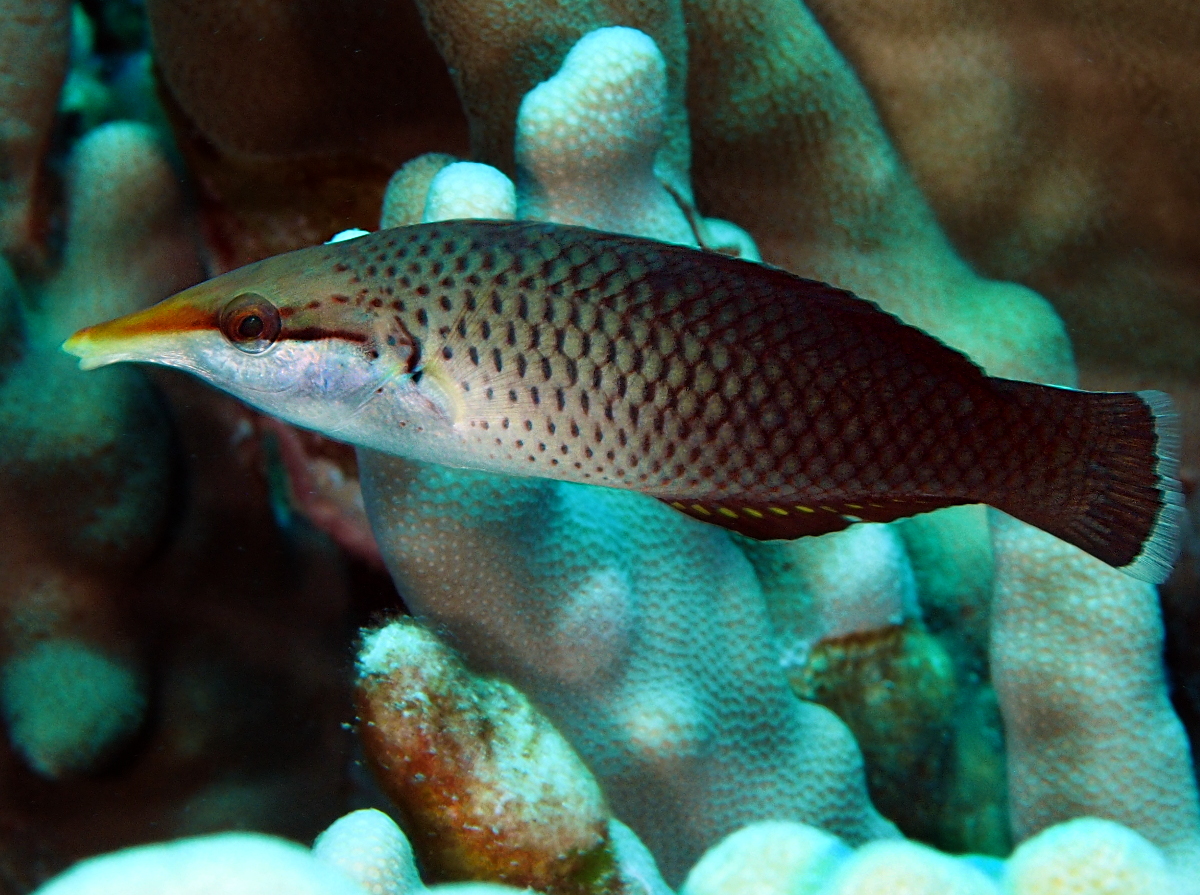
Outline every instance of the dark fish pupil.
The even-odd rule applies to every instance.
[[[264,331],[264,322],[259,316],[252,314],[244,318],[240,323],[237,330],[239,336],[248,339],[253,339],[259,337]]]

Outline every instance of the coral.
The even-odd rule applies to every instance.
[[[588,761],[615,810],[649,846],[668,880],[678,879],[703,848],[738,825],[768,812],[829,825],[853,841],[894,833],[865,800],[860,757],[846,729],[826,710],[794,699],[773,661],[766,615],[754,571],[729,537],[637,495],[536,480],[517,480],[431,467],[360,450],[366,505],[382,550],[410,610],[445,631],[477,670],[504,674],[540,705]],[[628,132],[651,144],[636,153],[646,177],[658,135],[635,120],[627,123]],[[390,207],[420,208],[422,203],[390,191],[384,219],[396,220]],[[628,159],[631,140],[618,141],[613,151]],[[567,123],[543,131],[559,143]],[[613,41],[626,40],[622,29],[606,30]],[[732,783],[755,779],[752,793]],[[420,188],[417,178],[403,178],[405,189]],[[517,139],[530,150],[532,134]],[[572,76],[591,79],[587,69]],[[635,66],[629,77],[645,77]]]
[[[17,346],[0,385],[0,512],[11,531],[3,547],[6,575],[0,586],[0,652],[5,660],[0,705],[15,745],[37,771],[53,778],[94,767],[137,730],[148,698],[122,605],[132,575],[143,566],[164,537],[172,471],[168,425],[162,407],[139,372],[123,371],[91,381],[63,361],[57,344],[79,324],[132,310],[167,294],[199,274],[174,178],[151,133],[136,125],[110,125],[92,132],[74,148],[69,168],[67,245],[57,271],[19,291],[11,280],[8,301]]]
[[[1083,817],[1047,829],[1020,845],[1006,863],[1004,874],[1005,888],[1017,895],[1154,895],[1158,893],[1195,891],[1195,877],[1172,878],[1162,854],[1141,836],[1115,822]]]
[[[812,827],[788,821],[762,821],[745,827],[731,834],[709,849],[690,871],[680,890],[680,895],[765,895],[776,892],[796,895],[817,895],[828,879],[852,852],[834,836]]]
[[[406,5],[350,10],[337,3],[149,3],[165,100],[199,199],[216,269],[371,223],[390,173],[385,223],[471,214],[562,216],[737,251],[852,288],[969,352],[994,373],[1072,384],[1075,370],[1063,325],[1029,286],[1043,290],[1071,322],[1086,385],[1175,385],[1194,395],[1194,126],[1187,117],[1190,75],[1175,66],[1195,24],[1191,9],[1015,3],[900,6],[814,2],[838,49],[802,6],[782,0],[669,4],[424,2],[425,39]],[[792,699],[777,663],[779,642],[804,693],[841,704],[873,764],[896,777],[889,807],[918,793],[892,726],[925,743],[946,734],[941,800],[964,821],[941,842],[999,849],[1004,798],[993,777],[1001,753],[988,677],[988,625],[1012,759],[1012,813],[1023,844],[1007,867],[1014,891],[1075,891],[1115,854],[1173,873],[1173,892],[1189,881],[1197,823],[1186,745],[1166,703],[1154,593],[1081,564],[1076,555],[1006,520],[996,520],[994,556],[982,510],[933,515],[862,535],[787,547],[749,546],[637,498],[475,476],[363,456],[367,503],[404,599],[481,670],[504,675],[543,708],[591,764],[611,805],[641,831],[674,880],[719,836],[765,816],[793,816],[841,833],[851,845],[890,831],[869,806],[853,739],[829,711]],[[33,779],[3,752],[2,828],[28,835],[49,866],[125,842],[245,824],[304,838],[345,808],[338,652],[345,644],[346,583],[335,555],[289,508],[275,476],[273,515],[259,466],[291,469],[294,504],[360,555],[375,556],[348,458],[165,376],[157,381],[180,425],[189,474],[180,525],[162,541],[162,510],[130,511],[155,465],[116,450],[84,489],[39,462],[5,481],[54,484],[29,512],[3,487],[5,589],[54,596],[70,623],[43,639],[46,599],[6,604],[5,678],[56,689],[54,676],[20,674],[53,649],[87,669],[107,660],[119,706],[144,705],[150,679],[159,701],[144,741],[110,779],[56,785]],[[103,305],[131,280],[133,292],[170,266],[179,212],[146,229],[155,205],[106,200],[97,176],[83,208],[115,203],[107,220],[71,212],[62,274],[40,232],[55,218],[42,155],[65,55],[66,6],[12,4],[53,11],[27,83],[0,79],[5,159],[3,210],[16,274],[0,265],[0,389],[23,400],[55,387],[62,423],[74,440],[127,386],[73,386],[48,363],[60,308]],[[993,863],[947,859],[908,844],[878,843],[845,858],[841,885],[896,887],[899,872],[999,878]],[[120,91],[101,65],[68,89],[66,137],[111,113]],[[1049,825],[1087,811],[1124,822],[1150,841],[1077,850],[1109,834],[1083,825],[1074,843]],[[98,527],[77,522],[94,484],[134,479]],[[63,442],[61,430],[1,427],[2,457]],[[78,532],[144,526],[127,551],[92,550]],[[380,868],[400,840],[373,817],[365,876]],[[803,861],[781,867],[744,849],[754,880],[800,878]],[[1093,113],[1103,82],[1118,84],[1128,99]],[[475,168],[422,150],[464,151],[468,125]],[[609,45],[606,25],[638,26],[645,35]],[[1033,881],[1016,883],[1016,868],[1041,848]],[[608,824],[608,842],[635,851],[634,834]],[[149,441],[156,430],[157,409],[135,415]],[[892,714],[849,709],[860,692]],[[794,837],[846,854],[815,829]],[[181,252],[180,280],[198,276],[194,255]],[[0,47],[13,44],[17,16],[0,24]],[[146,56],[128,63],[132,81],[145,85]],[[448,93],[452,77],[468,116],[465,125]],[[126,40],[104,23],[94,45]],[[29,714],[9,697],[10,727]],[[108,747],[71,764],[93,769]],[[741,223],[755,239],[697,212]],[[77,723],[85,743],[104,738]]]
[[[341,870],[371,895],[404,895],[422,888],[411,845],[392,819],[377,809],[359,809],[337,820],[316,839],[313,845],[313,854],[319,860]]]
[[[404,2],[349,7],[335,0],[297,5],[281,0],[254,3],[154,0],[147,5],[152,44],[181,148],[200,191],[209,243],[217,269],[226,269],[266,255],[322,241],[341,229],[374,225],[382,192],[391,172],[415,154],[436,149],[461,150],[465,145],[465,126],[446,71],[418,23],[416,9]]]
[[[343,873],[312,855],[304,847],[272,837],[251,833],[230,833],[131,848],[82,862],[37,890],[38,895],[187,895],[198,892],[221,892],[230,895],[272,895],[285,891],[297,895],[363,895],[364,890]]]
[[[1076,816],[1099,816],[1125,824],[1155,844],[1194,880],[1200,881],[1200,812],[1186,736],[1168,701],[1161,660],[1162,630],[1154,588],[1127,578],[1113,578],[1092,559],[1069,550],[1059,542],[999,514],[993,523],[997,562],[993,635],[992,668],[1004,720],[1009,752],[1009,786],[1014,830],[1019,840]]]
[[[5,3],[0,18],[0,160],[0,250],[7,254],[28,254],[36,248],[40,228],[37,219],[37,202],[44,155],[48,147],[60,88],[67,71],[70,30],[70,4],[64,0],[12,0]]]

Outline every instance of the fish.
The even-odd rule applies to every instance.
[[[1142,580],[1165,581],[1179,549],[1182,503],[1178,474],[1179,424],[1170,398],[1161,392],[1099,393],[991,377],[965,355],[850,292],[773,267],[699,249],[552,223],[456,220],[394,228],[264,259],[205,281],[145,310],[80,330],[63,344],[85,369],[132,360],[187,370],[260,410],[338,440],[410,459],[510,475],[540,477],[642,492],[696,519],[760,540],[792,539],[964,504],[987,504],[1035,526]]]

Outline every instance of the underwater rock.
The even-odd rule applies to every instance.
[[[630,892],[631,881],[623,878],[618,856],[608,834],[610,816],[596,780],[556,729],[511,684],[470,674],[455,654],[413,620],[400,619],[365,635],[358,661],[357,699],[360,737],[379,783],[403,813],[414,836],[414,844],[426,872],[438,880],[492,880],[549,894]]]

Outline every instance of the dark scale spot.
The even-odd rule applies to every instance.
[[[560,465],[559,464],[559,460],[556,458],[551,458],[550,461],[551,465],[556,466]]]
[[[649,453],[652,441],[651,436],[647,434],[643,438],[641,444],[641,449],[643,453]]]
[[[621,468],[617,468],[615,471],[615,475],[618,477],[623,477],[625,474],[625,470]]]
[[[530,395],[532,402],[536,405],[540,404],[540,394],[538,388],[535,386],[530,386]]]
[[[556,425],[553,420],[547,419],[546,422],[548,434],[552,435],[556,433]]]
[[[594,439],[596,443],[602,443],[604,436],[604,432],[602,428],[599,424],[596,424],[594,428]]]
[[[395,292],[395,287],[389,284],[384,287],[383,291],[386,295],[390,296],[394,296]]]
[[[505,334],[506,343],[511,347],[515,347],[517,342],[514,322],[509,321],[506,330],[506,336]]]
[[[489,401],[494,399],[494,388],[490,387],[486,391],[486,397]]]
[[[508,393],[510,402],[514,404],[518,402],[518,392],[514,389],[510,389]]]
[[[506,417],[502,419],[502,428],[506,429],[510,428],[510,419]]]
[[[557,388],[555,391],[556,402],[558,411],[562,413],[565,409],[566,399],[565,390],[562,388]]]
[[[517,355],[517,360],[516,358],[518,375],[523,378],[526,374],[527,368],[527,362],[523,353]]]
[[[624,428],[618,428],[618,439],[619,445],[623,448],[627,446],[628,441],[626,432]]]
[[[490,339],[491,335],[491,324],[486,320],[482,320],[480,323],[480,331],[481,337],[485,340]]]
[[[439,276],[443,273],[444,265],[442,261],[438,260],[433,262],[431,266],[431,274],[434,276]]]
[[[635,347],[633,352],[632,361],[632,372],[640,372],[644,363],[644,355],[641,347]]]
[[[416,287],[415,292],[420,296],[424,297],[430,295],[431,289],[429,285],[425,283],[421,283]]]
[[[545,443],[539,443],[538,446],[538,450],[541,452],[545,452],[547,448]]]
[[[286,319],[291,317],[296,313],[296,309],[291,307],[281,307],[279,310],[280,317]]]
[[[454,290],[456,287],[456,282],[452,277],[446,276],[439,281],[440,287],[446,290]]]
[[[386,275],[390,278],[395,278],[397,272],[397,268],[393,265],[389,265],[385,271]]]
[[[348,296],[339,294],[335,294],[330,296],[332,300],[336,303],[343,304],[347,304],[350,302],[350,298]]]
[[[541,332],[541,328],[537,326],[533,326],[530,331],[530,339],[531,347],[536,348],[540,348]]]
[[[643,399],[645,403],[652,404],[655,400],[657,385],[655,381],[648,381],[645,386]]]
[[[507,287],[509,280],[508,272],[501,271],[494,277],[493,282],[497,285],[503,287]]]
[[[377,267],[373,264],[367,266],[366,271],[366,276],[371,277],[375,277],[377,274]]]
[[[528,296],[523,292],[518,295],[518,317],[524,321],[528,319]],[[532,288],[532,285],[526,286],[522,283],[522,288]]]
[[[368,358],[372,360],[376,360],[380,357],[378,350],[374,349],[369,349],[367,353]]]
[[[453,355],[453,349],[448,345],[443,347],[442,352],[444,359],[452,359]]]
[[[376,262],[382,263],[386,261],[388,256],[386,252],[381,252],[376,258]]]
[[[519,448],[524,447],[524,440],[520,439],[514,440],[514,445]]]
[[[451,300],[448,296],[442,295],[439,300],[439,304],[444,311],[451,311],[453,306]]]
[[[569,446],[566,444],[560,444],[560,452],[565,455],[569,453]]]
[[[496,257],[494,253],[490,251],[486,251],[482,256],[480,260],[480,267],[482,270],[489,271],[494,269],[496,265]]]
[[[417,255],[421,257],[426,257],[429,255],[430,251],[429,247],[427,243],[420,243],[417,248]]]
[[[528,419],[524,421],[524,426],[527,431],[532,431],[533,427],[533,422]]]
[[[417,310],[417,321],[422,326],[428,326],[428,315],[424,307]]]
[[[498,437],[494,439],[496,445],[502,445],[503,443],[501,438]]]
[[[465,256],[460,255],[455,260],[455,268],[457,272],[465,272],[467,268],[467,260]]]
[[[465,319],[460,319],[456,327],[459,337],[465,339],[467,334],[467,324]]]
[[[472,273],[467,276],[466,279],[467,283],[473,286],[477,287],[481,285],[482,281],[478,274]]]
[[[656,474],[660,473],[662,468],[661,462],[657,460],[652,462],[650,469],[651,473]]]
[[[468,355],[472,363],[476,366],[480,364],[480,359],[478,350],[475,345],[471,345],[468,350]]]
[[[442,326],[438,328],[438,334],[444,338],[448,336],[450,332],[450,326]]]
[[[580,437],[580,429],[576,421],[573,418],[570,423],[570,431],[572,436],[576,438]]]
[[[407,275],[405,275],[400,277],[399,281],[402,287],[409,290],[412,286],[412,279]]]
[[[555,331],[555,350],[560,354],[564,353],[565,343],[565,337],[566,333],[565,330],[560,329]]]
[[[493,350],[493,359],[495,368],[498,373],[503,372],[503,364],[501,351],[498,347]]]
[[[536,282],[534,276],[525,276],[518,283],[519,288],[523,290],[532,291],[536,286]]]
[[[384,303],[382,299],[378,298],[374,298],[369,303],[372,308],[381,308]]]
[[[321,301],[314,300],[309,302],[306,306],[307,309],[317,309],[321,307]]]
[[[582,463],[580,462],[576,462],[573,464],[576,469],[582,469]]]
[[[594,457],[594,452],[591,447],[584,447],[585,458],[590,459]]]
[[[598,366],[593,369],[592,387],[597,390],[601,388],[603,380],[603,371],[601,367]]]
[[[441,244],[441,252],[446,255],[452,255],[456,252],[458,247],[456,242],[453,238],[448,238]]]
[[[485,431],[490,429],[490,423],[486,420],[481,421],[481,426]]]
[[[631,424],[635,428],[637,427],[640,413],[638,406],[630,404],[629,409],[629,415]]]
[[[543,357],[541,361],[541,370],[544,381],[550,381],[553,373],[551,361],[548,357]]]
[[[627,380],[626,375],[622,374],[618,376],[617,385],[618,398],[623,398],[626,396],[627,388]]]
[[[588,414],[590,406],[590,399],[587,392],[580,392],[580,402],[582,410],[585,415]]]
[[[617,342],[614,340],[608,342],[607,346],[605,363],[610,365],[616,363],[617,351]]]
[[[576,385],[578,381],[578,366],[575,360],[568,358],[566,360],[566,369],[568,380],[568,384],[572,386]]]
[[[527,459],[531,462],[536,462],[536,459],[534,455],[528,455]]]
[[[610,462],[615,460],[615,451],[611,450],[606,452],[605,456]]]
[[[589,333],[583,332],[581,335],[581,356],[589,356],[591,349],[591,337]]]
[[[398,312],[403,312],[405,309],[404,302],[397,300],[390,303],[390,308]]]
[[[477,308],[477,299],[475,293],[469,290],[464,290],[463,293],[465,304],[468,311],[474,312]]]
[[[343,273],[350,270],[350,266],[343,262],[339,262],[334,265],[333,270],[338,273]]]
[[[608,402],[605,406],[604,414],[606,419],[610,421],[615,421],[615,416],[612,403]]]

